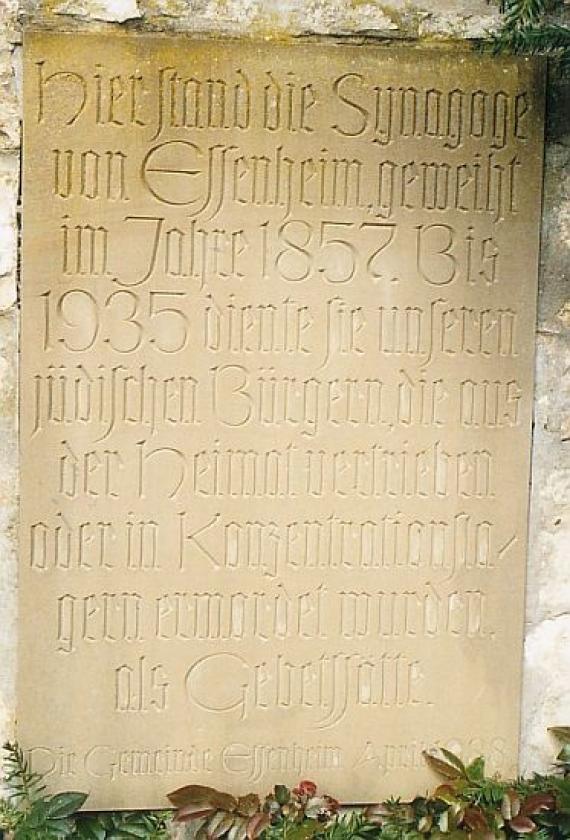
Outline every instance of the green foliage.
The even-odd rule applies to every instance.
[[[570,840],[570,727],[555,727],[550,731],[561,743],[552,774],[510,781],[487,775],[483,758],[478,758],[466,764],[457,756],[445,749],[424,754],[426,762],[443,779],[430,795],[419,796],[409,803],[394,798],[366,809],[340,813],[338,802],[329,796],[318,794],[315,783],[305,780],[292,789],[280,784],[262,801],[256,794],[237,797],[200,785],[187,785],[168,795],[175,811],[153,812],[77,813],[87,799],[84,793],[68,792],[50,795],[40,774],[33,772],[21,749],[12,743],[5,746],[4,779],[8,794],[0,803],[0,836],[8,840],[59,840],[64,837],[82,840],[237,840],[525,840]]]
[[[570,727],[552,727],[549,731],[562,742],[562,748],[557,756],[557,765],[560,771],[566,777],[570,777]]]
[[[72,836],[85,840],[134,840],[134,838],[143,838],[147,840],[161,840],[168,837],[167,826],[168,814],[164,812],[149,813],[145,812],[118,812],[116,813],[104,813],[85,815],[79,815],[76,821],[76,833]]]
[[[542,18],[545,14],[553,9],[554,3],[550,0],[504,0],[501,4],[501,9],[506,19],[506,25],[512,27],[519,27],[534,26],[540,23]]]
[[[492,38],[489,43],[494,54],[506,53],[523,54],[541,54],[549,56],[562,74],[568,74],[570,70],[570,28],[552,20],[551,15],[564,5],[562,0],[501,0],[501,10],[504,16],[504,25]]]
[[[326,830],[326,834],[327,840],[376,840],[378,833],[378,827],[373,821],[369,821],[364,812],[350,812],[339,815]]]
[[[531,778],[510,781],[486,775],[484,759],[478,758],[466,765],[457,756],[446,750],[424,754],[426,760],[433,770],[443,777],[443,781],[430,796],[417,798],[410,803],[391,800],[366,811],[367,820],[378,823],[379,830],[375,840],[494,840],[521,840],[521,835],[528,835],[530,840],[570,840],[570,727],[561,727],[550,730],[562,743],[554,773],[548,776],[536,774]]]
[[[167,813],[122,812],[110,815],[105,813],[89,815],[77,813],[87,800],[87,794],[78,792],[64,792],[49,796],[42,775],[33,771],[21,748],[16,744],[7,743],[4,747],[5,752],[4,767],[4,784],[7,791],[6,799],[0,800],[0,835],[9,840],[60,840],[64,838],[80,838],[84,840],[133,840],[138,837],[147,840],[160,840],[167,837],[166,827]]]
[[[87,797],[85,793],[71,792],[48,795],[41,776],[32,771],[19,745],[7,743],[4,748],[6,752],[4,777],[8,791],[8,795],[0,810],[0,826],[7,836],[15,840],[54,840],[72,837],[75,831],[74,815],[83,805]]]
[[[168,798],[176,810],[173,819],[176,840],[256,840],[261,837],[265,840],[309,840],[324,835],[326,828],[334,823],[339,806],[338,802],[329,796],[318,794],[316,784],[306,780],[291,790],[284,785],[278,785],[262,800],[254,793],[237,798],[210,787],[199,785],[188,785],[169,794]]]
[[[233,797],[210,788],[191,786],[176,791],[170,798],[177,808],[178,832],[175,836],[181,840],[276,840],[522,840],[522,835],[528,835],[530,840],[570,840],[570,728],[556,728],[551,732],[563,742],[553,774],[543,776],[536,774],[531,779],[504,780],[486,773],[484,758],[479,757],[466,764],[457,756],[445,749],[424,754],[426,762],[443,780],[430,795],[419,796],[410,802],[392,799],[360,811],[338,814],[335,801],[323,796],[321,802],[331,801],[335,807],[328,809],[311,805],[319,800],[314,783],[305,781],[292,791],[279,784],[263,803],[257,801],[257,819],[253,816],[255,809],[247,811]],[[264,812],[269,818],[265,825],[257,821]]]

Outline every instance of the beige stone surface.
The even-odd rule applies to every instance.
[[[570,339],[564,313],[569,306],[568,273],[570,239],[564,220],[570,216],[568,186],[570,136],[568,101],[564,86],[551,79],[550,128],[547,136],[546,189],[543,219],[542,260],[539,288],[541,342],[549,352],[539,350],[536,384],[536,420],[532,460],[533,504],[531,509],[526,634],[542,632],[541,658],[533,657],[528,643],[524,666],[524,696],[534,700],[523,705],[521,766],[528,771],[550,769],[555,744],[545,731],[545,724],[570,721],[569,693],[558,686],[556,677],[568,668],[570,646],[560,643],[562,626],[570,606],[570,584],[566,571],[570,539],[557,522],[570,507],[570,498],[554,500],[549,489],[550,476],[568,462],[568,441],[563,429],[570,415],[560,384],[568,375],[565,359]],[[228,31],[248,35],[261,29],[264,34],[322,30],[324,36],[338,31],[339,22],[346,27],[348,5],[334,0],[265,3],[209,0],[153,0],[137,4],[145,15],[143,26],[169,31],[176,29],[218,33]],[[5,518],[2,529],[0,623],[0,644],[2,648],[2,677],[0,681],[1,741],[14,735],[15,697],[15,627],[17,580],[15,557],[18,545],[14,522],[17,517],[17,483],[15,423],[15,399],[6,403],[2,417],[7,431],[3,434],[2,475],[13,483],[6,493]],[[415,37],[430,27],[450,37],[465,37],[498,26],[497,4],[479,0],[429,0],[417,5],[396,0],[388,4],[352,4],[352,33],[367,31],[383,36],[386,31],[374,27],[374,21],[382,24],[388,14],[399,28],[391,31],[392,37]],[[102,6],[85,2],[82,15],[53,14],[52,2],[19,2],[8,0],[0,6],[0,44],[15,56],[16,74],[8,81],[10,93],[5,96],[1,116],[5,123],[2,129],[11,135],[22,114],[15,93],[19,49],[13,46],[21,40],[16,15],[28,23],[71,31],[79,25],[109,31],[113,26],[96,19]],[[17,238],[17,190],[11,186],[2,195],[2,209],[10,223],[2,228],[2,254],[12,254]],[[15,334],[4,350],[8,365],[3,368],[2,388],[15,390],[17,342]],[[6,303],[13,297],[16,279],[12,275],[4,281]],[[559,585],[554,598],[541,597],[539,609],[537,593],[551,589],[553,578]],[[104,6],[118,21],[125,10],[122,4]],[[443,41],[436,46],[454,51],[462,46],[455,41],[451,47]],[[15,306],[8,322],[14,324]]]
[[[16,698],[17,581],[18,573],[17,551],[18,493],[18,453],[16,419],[17,407],[16,391],[17,373],[18,320],[16,311],[0,314],[0,459],[3,467],[0,473],[0,590],[2,594],[0,601],[0,731],[4,737],[12,737],[14,730],[14,718]]]
[[[542,148],[541,63],[403,49],[86,35],[63,36],[29,32],[26,40],[22,421],[22,484],[19,738],[54,785],[91,790],[90,807],[160,806],[165,790],[190,780],[243,790],[313,776],[347,802],[414,794],[431,780],[420,756],[423,745],[447,744],[466,757],[485,752],[493,768],[512,774],[517,762]],[[51,698],[49,717],[37,703],[38,692]]]

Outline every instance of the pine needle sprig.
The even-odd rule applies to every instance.
[[[505,0],[504,6],[505,24],[507,28],[515,28],[519,29],[538,25],[548,9],[548,4],[543,0]]]
[[[493,54],[498,54],[507,52],[518,55],[545,55],[554,60],[563,75],[570,72],[570,28],[555,24],[543,24],[542,26],[532,27],[522,30],[505,31],[496,38],[492,45]]]
[[[30,807],[44,796],[46,789],[42,775],[33,771],[19,744],[7,742],[4,746],[5,753],[4,764],[4,782],[8,790],[10,800],[16,803],[21,807]]]
[[[570,28],[551,19],[551,14],[560,4],[559,0],[501,0],[500,8],[504,16],[503,26],[491,38],[487,45],[494,54],[545,55],[551,59],[562,75],[570,73]]]

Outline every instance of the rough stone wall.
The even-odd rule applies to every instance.
[[[500,25],[496,5],[482,0],[394,0],[384,3],[373,0],[21,0],[0,0],[0,739],[5,740],[13,735],[15,710],[18,477],[17,420],[19,175],[20,159],[20,77],[22,25],[28,23],[66,30],[120,28],[280,37],[305,34],[346,36],[352,39],[425,39],[436,48],[461,49],[461,41],[478,38]],[[547,140],[539,314],[537,330],[537,361],[524,674],[521,770],[548,769],[555,745],[545,731],[548,725],[570,724],[570,359],[570,100],[568,89],[555,82],[550,87]]]
[[[527,591],[526,629],[523,690],[522,767],[528,769],[546,768],[552,759],[553,742],[546,733],[547,726],[566,723],[570,720],[570,335],[570,100],[554,87],[551,91],[547,129],[538,322],[537,326],[536,377]]]
[[[17,40],[17,0],[3,0],[0,4],[0,737],[4,740],[12,734],[14,723],[15,703],[17,588],[18,455],[17,436],[17,375],[18,341],[17,278],[19,226],[18,214],[20,151],[20,114],[16,80],[18,59]]]

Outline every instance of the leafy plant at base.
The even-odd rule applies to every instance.
[[[138,837],[147,840],[161,840],[168,837],[166,825],[169,814],[162,812],[126,812],[91,814],[77,814],[87,799],[87,793],[66,792],[48,796],[42,775],[32,770],[21,748],[16,744],[5,744],[4,783],[7,790],[7,797],[0,801],[0,836],[4,835],[5,840],[54,840],[62,838],[78,838],[82,840],[133,840]]]
[[[446,803],[449,807],[447,812],[455,828],[491,837],[502,838],[534,833],[539,829],[535,817],[541,813],[553,811],[556,806],[555,796],[551,790],[528,790],[523,792],[516,783],[486,777],[484,761],[480,757],[466,766],[453,754],[442,749],[443,760],[426,753],[426,759],[430,765],[446,776],[446,783],[438,787],[434,793],[435,798]]]
[[[466,764],[457,756],[444,749],[424,754],[426,762],[444,779],[431,795],[419,796],[407,803],[392,799],[365,809],[339,813],[339,803],[330,797],[319,795],[314,782],[304,781],[291,790],[280,784],[262,801],[255,793],[237,798],[209,787],[190,785],[173,792],[169,798],[176,812],[75,813],[86,801],[86,794],[73,792],[48,795],[41,775],[32,771],[21,749],[13,744],[6,746],[5,782],[9,792],[7,798],[0,801],[0,826],[7,840],[53,840],[57,838],[77,838],[81,840],[163,840],[170,837],[180,840],[523,840],[522,835],[529,835],[528,840],[570,840],[570,727],[555,727],[550,732],[562,742],[552,774],[510,781],[486,775],[484,759],[478,758]]]
[[[263,835],[264,840],[306,840],[324,834],[327,826],[338,812],[339,803],[330,797],[317,795],[316,785],[312,782],[305,780],[292,790],[283,785],[277,785],[262,803],[256,793],[237,798],[209,787],[190,785],[172,792],[168,797],[177,810],[173,818],[176,840],[255,840]]]
[[[8,796],[3,802],[0,811],[0,825],[6,838],[12,840],[54,840],[73,836],[75,829],[74,815],[87,799],[87,794],[76,792],[70,792],[48,795],[41,775],[32,771],[22,750],[17,744],[7,743],[4,747],[6,754],[4,769],[5,784],[8,790]]]
[[[539,826],[540,835],[538,840],[545,840],[545,838],[555,838],[555,840],[565,840],[570,837],[570,727],[553,727],[549,731],[562,742],[562,747],[557,756],[555,766],[558,775],[548,776],[535,775],[531,783],[535,785],[544,785],[550,787],[556,799],[556,804],[552,813],[545,814],[536,819]]]
[[[171,803],[178,808],[175,818],[177,840],[325,840],[522,840],[522,835],[529,835],[529,840],[570,840],[570,728],[558,728],[551,731],[565,743],[559,754],[555,774],[511,781],[486,775],[484,758],[477,758],[467,764],[447,749],[424,753],[425,761],[444,779],[431,795],[419,796],[409,803],[392,799],[358,812],[338,814],[338,803],[328,797],[318,797],[315,784],[305,781],[292,791],[279,784],[263,803],[254,794],[239,800],[213,789],[193,785],[170,794]]]
[[[429,797],[418,797],[408,804],[393,799],[365,810],[367,822],[376,822],[379,829],[377,840],[490,840],[521,840],[521,835],[529,835],[529,840],[570,840],[570,727],[557,727],[550,731],[564,743],[557,757],[556,772],[548,776],[536,774],[531,778],[511,781],[486,776],[484,760],[480,757],[466,765],[454,754],[444,749],[434,752],[424,753],[425,760],[444,780]]]

